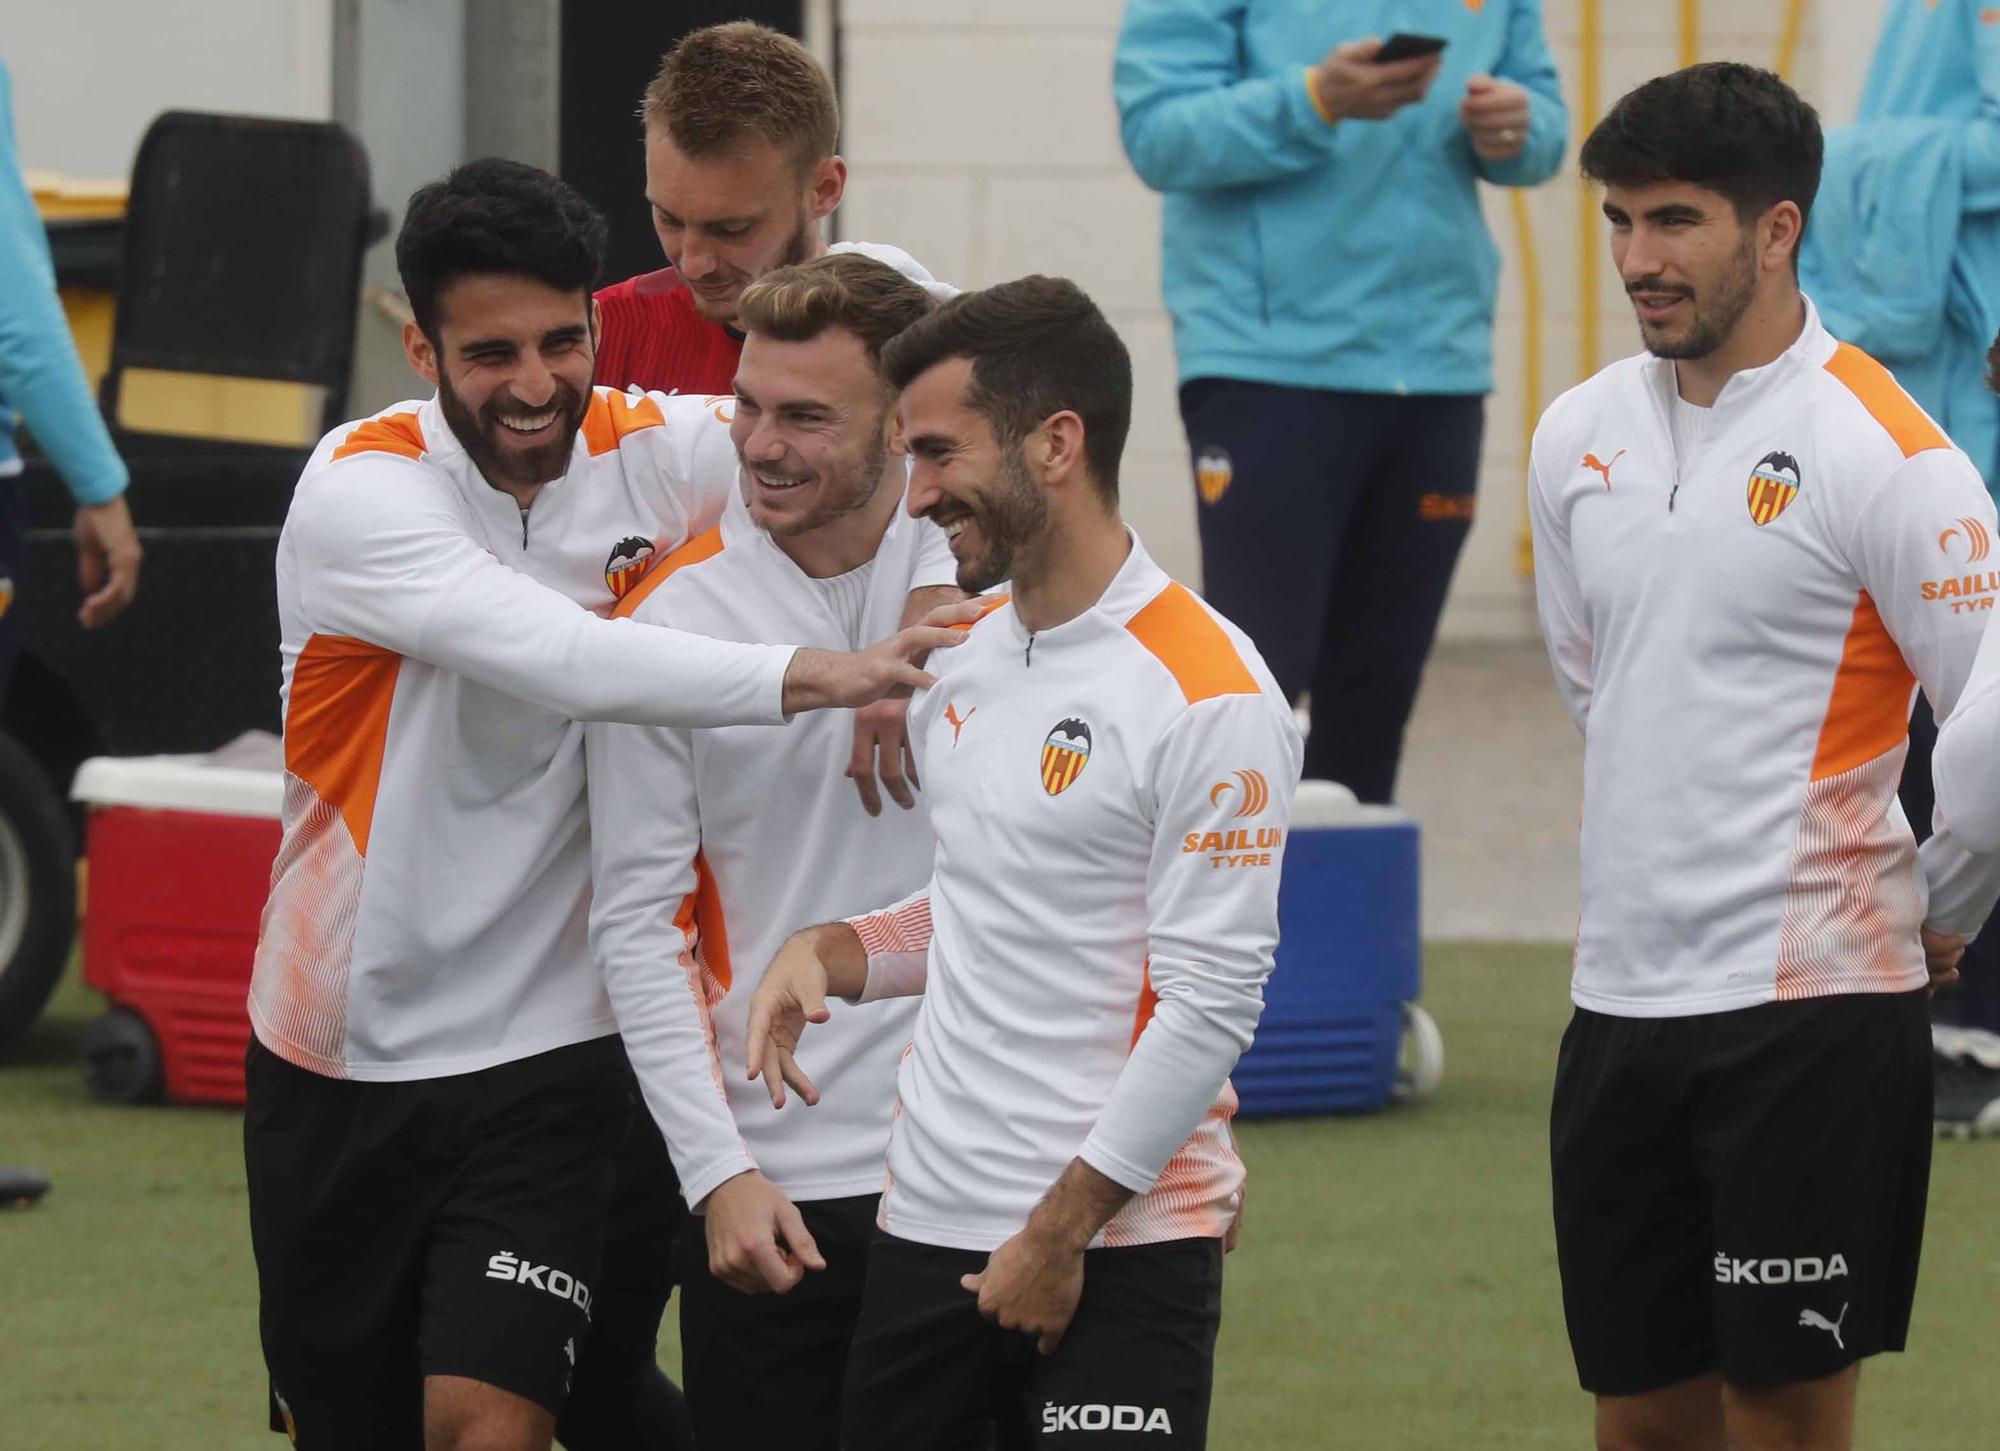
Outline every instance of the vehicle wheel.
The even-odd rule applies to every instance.
[[[86,1081],[94,1098],[106,1103],[133,1104],[158,1101],[163,1087],[162,1058],[154,1032],[138,1014],[127,1008],[114,1008],[91,1022],[83,1036],[81,1051]]]
[[[1444,1075],[1445,1057],[1442,1034],[1432,1017],[1416,1003],[1404,1003],[1403,1010],[1405,1032],[1393,1096],[1397,1102],[1416,1102],[1428,1097],[1437,1089]]]
[[[37,762],[17,742],[0,734],[0,1052],[34,1023],[61,977],[70,952],[75,926],[75,850],[65,807]]]

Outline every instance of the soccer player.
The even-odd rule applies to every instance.
[[[692,31],[671,49],[642,99],[648,204],[669,266],[604,288],[596,295],[602,321],[596,380],[601,385],[710,396],[730,394],[744,342],[737,306],[744,287],[774,268],[826,254],[821,224],[842,198],[846,163],[835,153],[840,112],[831,79],[799,41],[768,27],[744,20]],[[686,1415],[655,1357],[658,1327],[674,1284],[672,1207],[681,1201],[669,1156],[650,1115],[637,1113],[621,1150],[601,1292],[557,1434],[570,1451],[671,1451],[686,1444],[672,1426]],[[917,800],[909,778],[905,701],[892,699],[856,714],[845,768],[869,814],[881,812],[883,796],[908,811]],[[942,296],[951,292],[900,249],[839,243],[833,252],[859,251],[881,258]]]
[[[851,739],[840,717],[819,712],[776,730],[754,725],[706,731],[599,724],[586,729],[594,859],[593,938],[612,997],[654,1000],[661,968],[679,958],[713,1001],[714,1042],[641,1030],[642,1012],[621,1013],[627,1051],[662,1121],[699,1120],[672,1139],[682,1188],[705,1212],[683,1224],[677,1258],[683,1374],[696,1444],[838,1448],[840,1389],[859,1306],[883,1173],[897,1062],[915,1019],[913,1000],[855,1012],[815,1038],[806,1060],[830,1102],[812,1116],[781,1115],[739,1070],[718,1077],[719,1064],[743,1064],[747,1013],[758,974],[793,928],[905,896],[929,880],[933,842],[925,810],[870,816],[841,778]],[[893,630],[913,590],[939,584],[955,600],[953,560],[933,561],[923,546],[937,528],[904,512],[905,459],[892,449],[896,395],[879,370],[882,345],[933,307],[924,289],[887,265],[849,253],[771,272],[745,290],[739,307],[747,338],[735,382],[735,437],[744,465],[750,507],[682,548],[621,602],[619,613],[724,639],[810,641],[831,648]]]
[[[1997,895],[1993,868],[1944,825],[1918,850],[1895,795],[1916,684],[1948,718],[1970,671],[1984,615],[1963,562],[1995,526],[1979,473],[1877,362],[1827,333],[1797,285],[1794,262],[1819,179],[1823,140],[1815,112],[1772,73],[1717,62],[1654,79],[1620,99],[1582,147],[1582,173],[1602,187],[1613,257],[1634,306],[1646,354],[1613,364],[1551,405],[1533,438],[1530,487],[1540,613],[1560,691],[1585,739],[1582,899],[1572,987],[1575,1009],[1558,1061],[1551,1126],[1555,1224],[1565,1310],[1580,1383],[1594,1394],[1600,1448],[1846,1448],[1851,1442],[1860,1359],[1904,1346],[1917,1273],[1932,1140],[1927,981],[1945,975]]]
[[[591,286],[602,260],[603,221],[553,176],[508,161],[477,161],[414,194],[396,248],[415,321],[405,332],[406,355],[437,396],[336,430],[315,450],[296,491],[278,552],[287,784],[283,835],[252,976],[245,1145],[263,1337],[277,1417],[303,1447],[546,1448],[590,1303],[627,1083],[615,1017],[586,942],[588,854],[581,720],[776,725],[805,709],[856,705],[927,678],[906,657],[952,632],[913,630],[860,655],[718,641],[604,618],[655,544],[670,548],[713,524],[735,482],[734,453],[704,400],[593,391]],[[703,1029],[684,992],[662,999],[694,1036]]]
[[[901,1064],[885,1191],[843,1403],[844,1444],[883,1450],[961,1446],[996,1409],[1037,1445],[1069,1444],[1079,1432],[1144,1432],[1147,1445],[1203,1446],[1220,1306],[1222,1251],[1244,1176],[1228,1127],[1235,1100],[1227,1076],[1254,1031],[1275,943],[1278,878],[1302,746],[1292,714],[1247,637],[1155,566],[1118,514],[1119,460],[1131,413],[1130,357],[1103,315],[1071,282],[1033,277],[959,297],[903,333],[884,351],[913,465],[909,507],[945,527],[968,592],[1013,580],[911,714],[938,847],[928,888],[889,907],[794,935],[768,969],[750,1008],[747,1058],[778,1105],[788,1084],[811,1101],[818,1092],[795,1054],[805,1023],[825,1021],[828,992],[869,1003],[922,992],[914,1042]]]
[[[695,30],[676,43],[642,98],[648,203],[669,267],[605,287],[596,294],[604,323],[597,381],[613,386],[711,394],[729,393],[744,340],[736,308],[744,288],[774,268],[815,258],[829,250],[821,226],[843,198],[847,164],[836,152],[840,113],[832,81],[811,54],[791,36],[754,22],[738,21]],[[898,248],[838,243],[834,250],[861,250],[928,284],[931,275]]]

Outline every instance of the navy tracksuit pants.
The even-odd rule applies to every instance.
[[[1482,396],[1363,394],[1208,378],[1183,384],[1179,398],[1195,468],[1205,598],[1250,635],[1289,698],[1310,691],[1312,727],[1305,750],[1304,775],[1344,783],[1365,803],[1392,800],[1406,725],[1455,565],[1473,517],[1484,408]]]

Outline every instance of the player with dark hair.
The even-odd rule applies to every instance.
[[[908,506],[947,530],[966,590],[1012,581],[911,714],[939,850],[928,887],[896,905],[794,935],[769,966],[750,1006],[748,1060],[779,1107],[787,1086],[815,1101],[808,1022],[825,1022],[827,993],[867,1002],[922,993],[914,1040],[900,1067],[885,1187],[843,1402],[844,1445],[882,1451],[976,1445],[980,1423],[999,1414],[1005,1444],[1069,1445],[1077,1432],[1138,1433],[1149,1446],[1204,1446],[1224,1255],[1244,1176],[1228,1127],[1236,1103],[1227,1077],[1254,1030],[1276,941],[1277,883],[1302,745],[1293,715],[1247,637],[1154,566],[1118,513],[1119,457],[1131,414],[1131,361],[1110,323],[1073,283],[1034,276],[957,298],[897,337],[884,352],[914,466]]]
[[[1823,141],[1814,110],[1772,73],[1713,62],[1649,81],[1618,101],[1581,148],[1583,176],[1601,186],[1613,254],[1647,352],[1609,367],[1550,406],[1533,438],[1529,494],[1540,613],[1560,691],[1585,739],[1582,900],[1572,984],[1575,1012],[1559,1053],[1551,1125],[1555,1226],[1564,1305],[1580,1383],[1595,1395],[1598,1447],[1684,1451],[1850,1446],[1861,1358],[1904,1347],[1916,1283],[1932,1143],[1927,987],[1952,975],[1964,939],[2000,894],[1996,865],[1944,824],[1919,848],[1896,797],[1916,684],[1949,716],[1971,671],[1983,620],[1937,579],[1957,571],[1940,542],[1954,526],[1992,531],[1995,513],[1976,470],[1877,361],[1827,332],[1797,284],[1796,254],[1817,190]]]
[[[251,988],[245,1151],[274,1423],[308,1448],[546,1448],[592,1305],[615,1147],[629,1111],[618,1022],[585,940],[589,859],[581,720],[610,719],[666,725],[777,724],[806,709],[858,705],[929,678],[907,661],[951,632],[912,630],[859,655],[725,642],[605,618],[631,581],[629,539],[664,553],[715,522],[736,484],[735,454],[704,400],[594,390],[591,289],[601,262],[602,221],[555,177],[509,161],[472,162],[413,195],[396,253],[417,318],[404,329],[405,355],[437,395],[334,430],[315,450],[297,487],[278,552],[287,798]],[[698,1006],[662,985],[664,1022],[699,1041]]]

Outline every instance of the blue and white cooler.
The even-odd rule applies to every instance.
[[[1419,828],[1400,808],[1359,804],[1345,787],[1308,779],[1297,789],[1280,890],[1280,942],[1259,1029],[1233,1076],[1243,1116],[1375,1111],[1393,1100],[1420,1098],[1435,1088],[1444,1071],[1442,1039],[1432,1019],[1414,1002],[1420,993]]]

